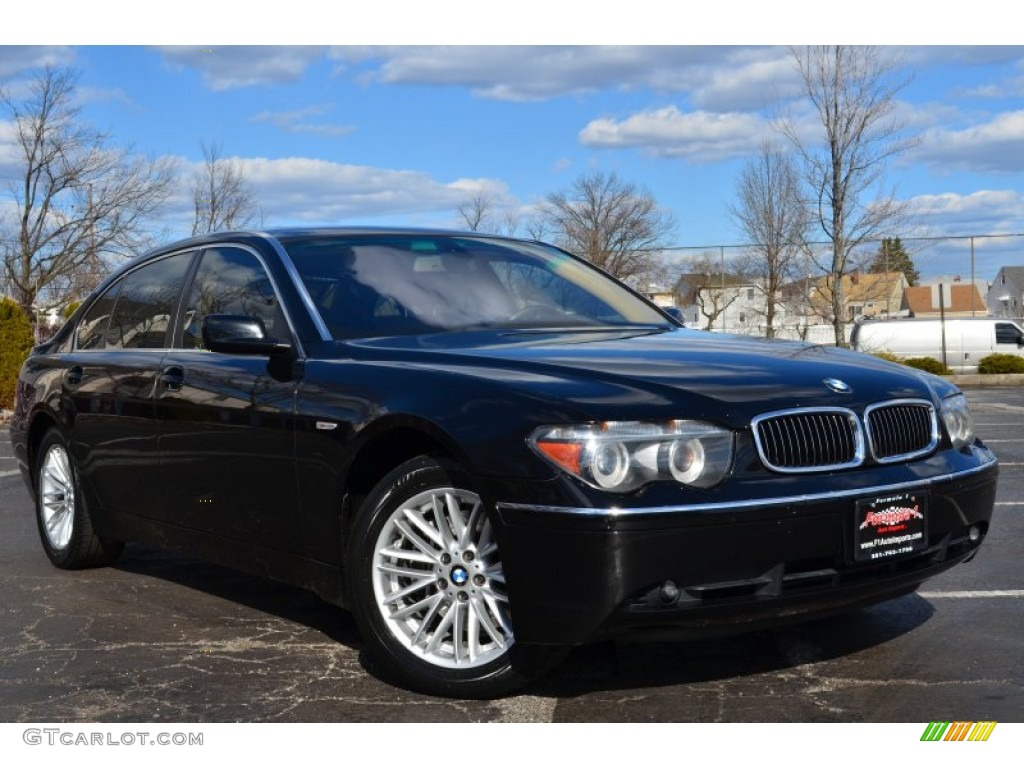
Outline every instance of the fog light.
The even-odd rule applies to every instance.
[[[981,535],[980,529],[976,526],[972,525],[969,529],[968,534],[969,539],[972,543],[978,541]]]
[[[673,581],[669,580],[663,584],[659,591],[659,595],[662,601],[666,603],[674,602],[679,597],[679,590]]]

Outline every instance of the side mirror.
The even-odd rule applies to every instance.
[[[684,324],[684,319],[682,311],[678,308],[673,306],[662,308],[662,311],[680,324]]]
[[[207,315],[201,322],[201,333],[204,347],[211,351],[231,354],[280,355],[291,351],[291,345],[267,336],[264,325],[259,318],[239,315]]]

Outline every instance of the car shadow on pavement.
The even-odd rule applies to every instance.
[[[171,551],[131,543],[113,567],[118,570],[151,577],[182,586],[228,602],[299,624],[323,634],[330,639],[357,650],[363,646],[350,613],[326,602],[310,591],[232,569]]]
[[[730,637],[672,642],[606,642],[575,649],[560,666],[533,685],[527,693],[558,698],[578,696],[594,692],[706,683],[783,672],[798,667],[848,656],[873,649],[908,633],[926,623],[934,613],[932,605],[915,593],[882,604],[841,615],[778,629],[764,630]]]
[[[732,637],[673,642],[603,642],[574,649],[563,662],[520,693],[555,698],[575,697],[596,692],[696,684],[775,673],[872,649],[907,633],[927,622],[934,612],[930,603],[914,594],[848,614],[780,629],[764,630]],[[311,592],[172,552],[131,544],[114,568],[177,585],[217,599],[216,619],[223,619],[223,601],[233,604],[240,617],[250,609],[311,629],[358,652],[361,667],[382,682],[393,684],[362,651],[362,641],[349,612],[328,603]],[[191,606],[188,614],[198,624],[203,623],[203,610],[187,597],[178,594],[174,603]]]

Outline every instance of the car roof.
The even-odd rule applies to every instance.
[[[155,256],[181,250],[227,242],[253,243],[258,241],[279,240],[308,237],[329,237],[396,235],[444,237],[468,237],[484,239],[517,240],[521,242],[537,242],[527,239],[511,237],[490,233],[432,227],[367,226],[297,226],[227,230],[186,238],[160,245],[131,260],[127,265],[133,265]]]
[[[260,232],[275,237],[327,236],[401,234],[414,235],[489,237],[501,237],[497,234],[439,228],[423,227],[342,226],[335,226],[329,227],[322,226],[318,227],[278,227],[265,229]]]

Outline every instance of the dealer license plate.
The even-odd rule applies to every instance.
[[[856,504],[854,539],[854,559],[859,562],[877,561],[909,554],[924,549],[927,543],[927,495],[923,493],[909,494],[896,494],[860,500]]]

